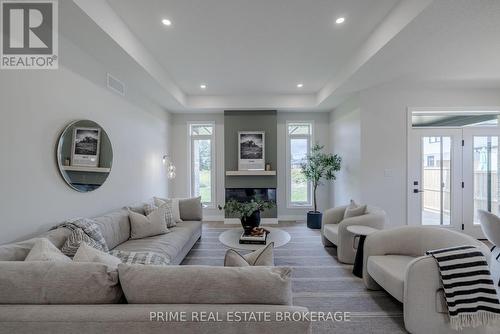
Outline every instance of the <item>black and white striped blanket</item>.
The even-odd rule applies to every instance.
[[[450,319],[450,325],[453,329],[457,330],[469,327],[487,326],[500,319],[500,304],[493,281],[491,277],[486,259],[482,252],[475,246],[461,246],[449,248],[429,251],[425,252],[436,259],[438,265],[443,286]]]

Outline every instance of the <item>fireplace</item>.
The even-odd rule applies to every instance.
[[[276,203],[276,188],[225,188],[225,198],[226,202],[230,200],[235,200],[239,202],[247,202],[253,199],[258,199],[266,201],[272,201]]]

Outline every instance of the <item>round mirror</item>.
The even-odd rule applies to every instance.
[[[111,143],[107,134],[99,124],[89,120],[79,120],[68,125],[60,136],[57,149],[57,160],[59,169],[62,176],[68,185],[75,190],[82,192],[89,192],[98,189],[107,179],[111,171],[113,159],[113,152]]]

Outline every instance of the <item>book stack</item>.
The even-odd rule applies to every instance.
[[[249,233],[243,232],[240,237],[239,242],[241,244],[252,244],[265,245],[267,241],[267,235],[270,232],[262,228],[255,228]]]

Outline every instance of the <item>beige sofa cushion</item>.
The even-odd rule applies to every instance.
[[[118,279],[118,274],[116,270],[110,271],[106,265],[97,263],[35,262],[3,261],[0,264],[0,304],[102,304],[117,303],[122,295]]]
[[[93,219],[98,226],[104,238],[109,249],[112,249],[118,245],[126,241],[130,238],[130,224],[128,210],[126,209],[122,209],[120,210],[114,211],[104,215],[94,218]]]
[[[365,214],[367,207],[367,205],[358,205],[355,201],[351,200],[350,204],[347,207],[344,213],[344,219],[360,216]]]
[[[338,245],[338,231],[339,225],[337,224],[326,224],[328,225],[324,225],[323,235],[330,241],[336,245]]]
[[[399,255],[387,255],[383,256],[370,256],[368,259],[367,268],[368,272],[373,279],[395,298],[399,301],[403,303],[404,289],[404,282],[406,270],[409,263],[415,259],[415,257]]]
[[[92,262],[105,264],[112,268],[116,269],[118,265],[122,262],[119,258],[94,248],[83,242],[78,249],[73,259],[74,262]]]
[[[274,242],[268,243],[268,245],[250,253],[242,255],[234,249],[230,249],[226,252],[224,262],[224,267],[235,267],[258,266],[274,266],[274,256],[273,252],[274,248]]]
[[[149,266],[120,264],[118,268],[121,285],[128,303],[135,304],[256,304],[291,305],[292,301],[291,286],[291,269],[284,267],[240,267],[180,266]]]
[[[25,259],[25,261],[52,261],[69,262],[73,262],[70,258],[65,255],[57,248],[46,238],[38,238],[32,248]]]
[[[197,197],[184,199],[179,199],[179,204],[180,218],[184,221],[201,221],[203,217],[202,205],[201,200],[201,196]]]
[[[160,254],[166,257],[170,260],[174,260],[180,253],[192,237],[200,228],[201,222],[184,222],[177,224],[177,226],[170,229],[170,233],[155,236],[142,239],[129,240],[117,246],[114,250],[144,252],[152,252]]]
[[[166,214],[169,209],[167,204],[156,208],[152,211],[146,216],[135,212],[129,209],[129,215],[131,227],[130,239],[141,239],[157,235],[168,233],[169,231],[167,227]]]

